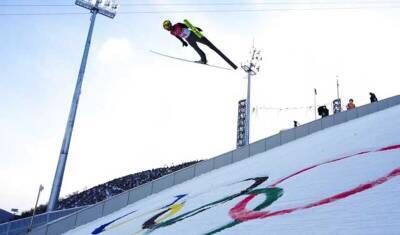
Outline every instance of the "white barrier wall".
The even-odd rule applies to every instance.
[[[198,176],[202,174],[210,171],[214,169],[214,159],[208,159],[210,160],[205,160],[200,162],[195,165],[195,176]]]
[[[295,134],[295,128],[287,130],[281,132],[280,135],[281,135],[281,139],[280,143],[281,145],[287,143],[296,139]]]
[[[129,204],[142,199],[152,194],[152,185],[151,183],[148,183],[144,184],[132,189],[133,190],[129,190]]]
[[[214,158],[214,169],[217,169],[224,166],[231,164],[233,161],[233,156],[232,152],[234,151],[232,151],[221,155]]]
[[[112,213],[128,205],[129,197],[129,191],[126,191],[109,199],[104,202],[103,213],[103,215],[107,215]]]
[[[188,167],[183,169],[176,172],[174,172],[174,178],[175,176],[174,183],[175,184],[179,184],[183,182],[191,179],[195,177],[195,166],[190,166]]]
[[[150,195],[161,191],[172,186],[183,182],[205,173],[247,158],[251,156],[268,150],[326,128],[328,128],[366,115],[375,112],[400,104],[400,96],[396,96],[374,103],[365,105],[350,111],[346,111],[320,119],[311,122],[303,125],[280,133],[258,141],[238,149],[223,154],[214,158],[200,162],[196,164],[135,188],[85,209],[36,229],[29,234],[42,235],[57,235],[89,222],[120,209],[129,204],[133,203]],[[0,226],[0,235],[7,234],[2,231]]]
[[[280,134],[276,134],[276,135],[271,136],[265,139],[266,143],[266,150],[268,150],[281,145],[281,138]]]
[[[302,125],[295,128],[295,137],[296,139],[299,138],[303,137],[307,135],[309,135],[310,131],[309,133],[309,125]]]
[[[0,224],[0,235],[5,235],[24,234],[26,233],[30,223],[31,217],[26,217],[28,218],[25,218],[6,223]],[[35,216],[33,222],[33,228],[35,228],[46,224],[57,219],[65,216],[87,207],[88,206],[84,206],[84,207],[68,209],[46,213],[40,214]]]
[[[321,119],[319,119],[314,121],[313,121],[307,124],[304,125],[306,125],[310,128],[308,128],[309,130],[309,134],[311,134],[315,132],[320,131],[322,128],[322,123]]]
[[[94,220],[102,216],[103,212],[104,204],[97,204],[93,206],[85,209],[84,209],[77,214],[76,225],[77,226],[79,226],[85,224]]]
[[[174,176],[173,174],[169,174],[169,175],[164,176],[153,181],[152,180],[153,184],[152,193],[156,193],[161,191],[174,185]]]
[[[250,146],[248,145],[246,146],[244,146],[234,151],[233,150],[232,157],[233,162],[235,162],[243,160],[249,157],[250,157],[250,150],[249,152]]]
[[[266,140],[264,139],[257,141],[249,145],[250,151],[250,156],[260,153],[265,152],[266,150]]]

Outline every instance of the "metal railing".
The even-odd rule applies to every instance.
[[[0,224],[0,235],[9,235],[26,234],[32,217],[26,217],[28,218],[24,218],[12,221],[6,223]],[[82,207],[74,208],[50,212],[37,215],[34,217],[32,227],[35,228],[46,224],[50,222],[78,211],[87,207],[88,206],[84,206]]]

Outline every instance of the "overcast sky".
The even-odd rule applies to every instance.
[[[190,48],[183,48],[180,42],[162,28],[162,21],[167,18],[174,22],[188,19],[204,31],[205,36],[238,65],[247,61],[253,42],[262,52],[261,70],[252,81],[252,106],[251,141],[255,141],[291,127],[294,119],[304,123],[314,119],[313,108],[300,108],[314,105],[314,88],[318,89],[317,104],[329,104],[336,96],[336,78],[340,83],[340,96],[344,104],[352,97],[358,106],[369,102],[368,92],[373,91],[380,99],[399,94],[400,34],[400,1],[319,1],[288,1],[278,4],[253,4],[261,1],[241,1],[239,5],[215,5],[233,1],[198,1],[206,6],[196,6],[194,1],[142,1],[156,4],[152,6],[129,5],[138,1],[121,0],[120,12],[113,21],[100,15],[97,20],[61,192],[62,196],[138,171],[212,157],[234,149],[236,144],[237,102],[246,97],[246,75],[241,69],[230,71],[163,58],[148,52],[153,50],[188,59],[197,60],[199,56]],[[0,208],[8,210],[12,208],[28,209],[33,206],[39,185],[43,184],[45,188],[40,203],[48,201],[89,24],[89,14],[24,15],[5,15],[11,13],[62,13],[87,11],[74,6],[72,0],[59,0],[56,4],[71,4],[64,7],[20,7],[0,5],[0,65],[0,131]],[[211,64],[229,67],[226,63],[207,48],[203,47]],[[21,1],[3,0],[1,4],[54,4],[54,1]],[[175,3],[192,3],[182,7]]]

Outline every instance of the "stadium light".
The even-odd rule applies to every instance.
[[[114,18],[118,9],[119,3],[118,5],[118,0],[76,0],[75,4],[82,7],[92,11],[96,11],[100,14],[110,18]]]
[[[75,4],[91,11],[91,15],[89,31],[87,37],[84,51],[81,63],[77,81],[69,114],[61,149],[53,183],[51,192],[48,204],[47,211],[54,211],[57,205],[62,183],[65,168],[71,140],[73,128],[81,91],[82,84],[88,57],[93,31],[95,21],[97,13],[105,16],[110,18],[114,18],[116,14],[118,7],[118,0],[76,0]]]
[[[262,61],[261,51],[256,49],[253,44],[253,47],[251,51],[250,50],[251,57],[247,62],[248,66],[247,64],[241,66],[243,70],[247,73],[247,81],[248,79],[247,90],[246,109],[245,122],[245,133],[244,142],[243,146],[249,144],[250,142],[250,115],[251,105],[250,101],[251,91],[251,76],[252,76],[256,75],[259,71],[260,69],[259,62]]]

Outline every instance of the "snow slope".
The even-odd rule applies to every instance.
[[[395,107],[379,112],[321,131],[228,166],[213,171],[139,201],[109,215],[70,231],[66,234],[193,234],[369,234],[400,234],[400,118],[400,105]]]

